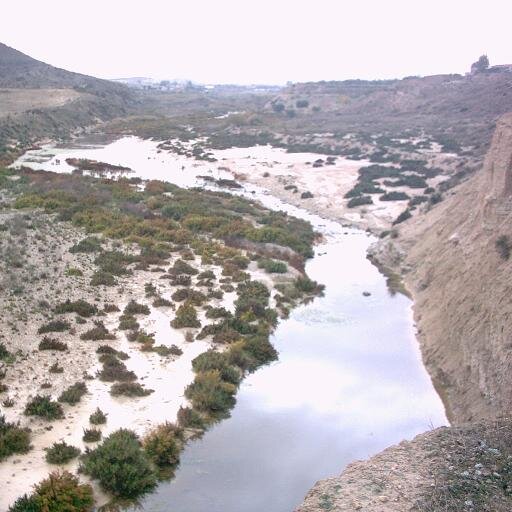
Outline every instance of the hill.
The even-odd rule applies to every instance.
[[[34,59],[0,42],[0,163],[7,163],[28,145],[41,138],[67,138],[71,132],[100,121],[109,120],[127,113],[137,104],[134,94],[126,86],[57,68]]]

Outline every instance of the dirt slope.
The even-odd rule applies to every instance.
[[[415,300],[415,311],[425,363],[445,398],[450,418],[456,423],[478,419],[498,417],[509,412],[512,404],[510,365],[512,361],[512,303],[510,293],[512,285],[511,262],[500,255],[495,243],[502,236],[512,237],[512,114],[508,114],[499,121],[482,170],[470,180],[453,191],[453,195],[437,205],[427,214],[403,225],[398,239],[382,243],[377,250],[381,261],[400,270],[405,275],[405,281]]]
[[[507,247],[512,248],[512,113],[499,119],[483,168],[468,181],[451,191],[451,195],[428,212],[401,225],[398,239],[387,238],[378,243],[371,256],[390,269],[401,272],[415,302],[415,314],[424,360],[445,403],[453,427],[439,429],[388,449],[369,460],[352,464],[338,477],[317,482],[297,512],[338,511],[392,512],[419,511],[512,511],[510,499],[512,444],[510,419],[512,374],[512,301],[509,296],[512,289],[511,260],[507,258]]]

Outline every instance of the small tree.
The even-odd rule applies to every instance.
[[[479,73],[483,72],[489,68],[489,60],[486,54],[480,56],[478,60],[472,64],[471,69],[471,73]]]

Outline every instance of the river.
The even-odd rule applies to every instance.
[[[411,301],[406,296],[389,294],[385,279],[366,258],[366,249],[375,240],[365,232],[344,227],[283,203],[260,188],[247,184],[240,194],[259,200],[270,208],[283,210],[309,220],[324,237],[307,266],[307,275],[326,285],[325,295],[292,311],[289,319],[281,321],[271,340],[279,352],[279,361],[258,370],[243,381],[231,417],[215,425],[200,439],[191,442],[184,451],[174,479],[161,485],[141,502],[143,509],[152,512],[290,512],[300,503],[311,486],[319,479],[339,474],[348,463],[374,454],[386,447],[431,428],[447,424],[443,406],[422,363],[413,321]],[[26,154],[20,163],[34,167],[65,172],[71,170],[64,164],[55,164],[69,157],[89,158],[130,167],[142,178],[164,179],[182,186],[193,186],[202,183],[196,176],[208,173],[217,177],[224,175],[211,163],[195,163],[177,155],[158,153],[155,142],[128,137],[104,146],[75,146],[71,148],[46,148]]]

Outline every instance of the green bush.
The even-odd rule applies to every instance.
[[[185,389],[185,395],[197,410],[210,413],[215,413],[224,412],[230,409],[234,404],[234,395],[236,392],[236,386],[222,380],[221,373],[217,370],[212,370],[207,372],[197,374],[194,381]]]
[[[294,281],[294,285],[296,289],[303,293],[321,293],[325,287],[312,280],[307,276],[300,276]]]
[[[112,396],[142,397],[146,396],[154,392],[153,390],[144,388],[141,384],[134,382],[120,382],[112,385],[110,392]]]
[[[84,428],[83,433],[82,440],[87,443],[97,442],[101,439],[102,435],[102,434],[101,430],[94,428]]]
[[[398,217],[392,222],[394,223],[391,224],[396,225],[412,217],[412,215],[409,209],[407,209],[398,215]]]
[[[222,307],[209,307],[206,311],[206,318],[214,319],[221,318],[228,318],[232,316],[231,314],[226,308]]]
[[[27,403],[24,410],[24,414],[28,416],[36,416],[41,417],[50,421],[63,418],[64,414],[62,407],[59,403],[54,401],[48,396],[37,395]]]
[[[393,201],[404,200],[408,200],[410,199],[409,195],[404,192],[392,191],[387,193],[386,193],[378,198],[382,201]]]
[[[126,306],[123,312],[123,315],[130,316],[139,315],[137,314],[144,315],[150,315],[150,310],[148,306],[143,304],[138,303],[134,300],[130,300],[130,301]]]
[[[70,329],[71,326],[68,322],[60,320],[55,320],[47,323],[39,327],[38,334],[43,334],[51,332],[62,332]]]
[[[57,361],[50,366],[49,371],[50,373],[59,374],[64,372],[64,368],[60,366],[59,365]]]
[[[509,237],[506,235],[501,235],[495,242],[496,249],[498,253],[503,260],[508,260],[510,257],[512,246]]]
[[[200,322],[197,317],[197,313],[196,310],[192,304],[185,303],[185,304],[180,305],[176,313],[176,317],[171,321],[171,326],[176,329],[185,328],[195,328],[201,326]]]
[[[17,424],[6,421],[5,416],[0,415],[0,461],[13,454],[20,453],[26,453],[31,449],[30,440],[30,430],[22,428]]]
[[[109,332],[105,325],[100,321],[94,321],[95,327],[92,328],[85,332],[80,335],[80,339],[85,340],[99,341],[102,340],[111,340],[115,339],[115,335]]]
[[[45,459],[48,463],[53,464],[65,464],[74,458],[78,457],[82,451],[79,448],[69,445],[64,441],[60,442],[56,442],[50,447],[45,449],[46,453]]]
[[[120,318],[119,329],[122,330],[135,330],[139,329],[140,325],[134,316],[130,315],[127,315],[123,314]]]
[[[107,420],[107,415],[98,407],[90,416],[89,418],[89,422],[94,425],[106,424]]]
[[[189,302],[187,303],[197,306],[201,306],[206,300],[206,296],[201,292],[188,288],[180,288],[173,293],[171,297],[174,301],[179,302],[186,300]]]
[[[235,302],[236,314],[238,317],[244,313],[251,313],[258,317],[264,316],[265,310],[268,305],[270,293],[266,286],[262,283],[257,281],[250,281],[239,284],[237,289],[238,297]]]
[[[125,364],[118,359],[116,355],[108,354],[102,354],[100,357],[100,361],[103,365],[103,369],[98,372],[98,376],[102,381],[111,382],[119,381],[120,382],[128,382],[137,380],[137,377],[133,371],[128,370]]]
[[[12,355],[7,349],[4,343],[2,342],[0,342],[0,360],[7,360],[11,358],[13,356]]]
[[[38,348],[41,351],[47,350],[64,351],[68,351],[68,345],[65,343],[45,336],[41,342],[39,343]]]
[[[258,261],[258,267],[264,270],[269,273],[285,273],[289,270],[285,262],[268,259],[263,258]]]
[[[278,356],[277,352],[270,342],[267,337],[260,335],[248,336],[244,342],[244,350],[249,356],[258,366],[276,360]]]
[[[174,264],[172,268],[168,271],[171,273],[177,275],[181,274],[192,275],[196,275],[199,273],[198,270],[186,262],[181,259],[178,259]]]
[[[77,382],[70,386],[65,390],[61,394],[58,399],[59,402],[68,403],[66,404],[74,405],[80,401],[82,396],[87,393],[87,385],[83,382]]]
[[[352,197],[347,203],[347,207],[349,208],[353,208],[358,206],[367,205],[373,204],[373,200],[371,196],[365,196],[361,195],[361,196]]]
[[[96,237],[89,237],[82,240],[76,244],[72,246],[69,250],[69,252],[74,253],[87,253],[100,252],[102,249],[102,244],[101,240]]]
[[[149,491],[155,487],[157,481],[155,472],[148,457],[142,449],[136,435],[131,431],[124,429],[120,429],[111,434],[97,447],[84,455],[82,468],[84,472],[100,482],[103,488],[115,496],[126,498],[135,498]]]
[[[147,433],[142,441],[142,445],[146,453],[149,457],[157,466],[162,467],[178,464],[182,445],[181,437],[182,433],[180,429],[171,423],[167,422],[157,426]]]
[[[185,428],[205,429],[205,422],[202,416],[198,412],[193,409],[189,407],[180,407],[177,416],[178,423],[180,427]]]
[[[97,270],[93,275],[90,282],[91,286],[116,286],[117,282],[114,276],[110,273],[102,270]]]
[[[228,357],[225,353],[218,352],[213,350],[209,350],[197,356],[192,362],[193,371],[197,373],[213,370],[219,370],[222,380],[237,385],[239,384],[241,377],[240,373],[234,366],[230,365]]]
[[[8,512],[91,512],[94,507],[94,501],[92,487],[88,484],[81,484],[77,477],[66,471],[60,473],[56,472],[52,473],[45,479],[35,486],[34,492],[30,496],[26,495],[19,498],[11,507]]]
[[[64,302],[59,304],[55,307],[55,313],[60,314],[71,313],[75,313],[82,317],[90,317],[97,314],[97,308],[93,305],[89,303],[84,300],[79,300],[72,302],[69,299]]]

